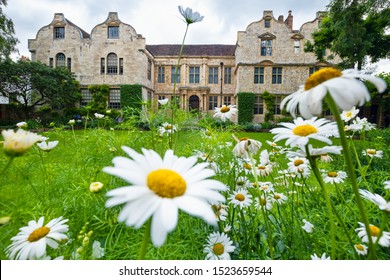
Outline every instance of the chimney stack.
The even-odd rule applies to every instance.
[[[285,25],[286,23],[287,25],[292,32],[293,28],[293,20],[292,11],[290,11],[292,10],[288,11],[288,15],[285,21]]]
[[[280,22],[284,22],[284,16],[282,15],[281,14],[278,18],[279,23]]]

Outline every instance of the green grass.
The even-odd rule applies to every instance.
[[[91,246],[93,241],[99,241],[105,248],[104,259],[137,259],[144,234],[145,226],[137,230],[116,221],[121,207],[105,208],[106,192],[111,189],[127,185],[124,181],[102,172],[103,167],[111,166],[113,157],[125,155],[120,147],[125,145],[140,151],[141,147],[154,150],[162,155],[169,147],[168,139],[155,136],[149,131],[114,131],[97,129],[84,131],[55,130],[41,133],[52,141],[59,140],[58,146],[50,152],[44,152],[34,145],[23,157],[15,158],[9,168],[5,170],[0,179],[0,217],[10,216],[12,221],[0,226],[0,259],[7,259],[5,250],[19,230],[29,222],[45,215],[45,221],[61,216],[69,220],[69,240],[60,246],[58,251],[47,251],[52,257],[63,256],[67,259],[71,259],[82,243],[86,233],[90,232],[89,242],[82,248],[81,257],[85,259],[91,258]],[[286,204],[276,205],[266,213],[266,220],[261,210],[252,205],[244,212],[229,205],[227,221],[220,224],[222,228],[228,224],[233,228],[228,234],[238,249],[230,255],[234,259],[309,259],[312,254],[320,255],[325,252],[329,255],[331,250],[327,212],[322,192],[313,176],[305,180],[288,178],[286,185],[276,184],[279,170],[285,169],[287,161],[283,155],[277,154],[272,156],[271,160],[279,164],[270,175],[259,180],[275,182],[275,191],[288,195]],[[223,194],[228,198],[237,188],[235,182],[239,176],[246,176],[253,183],[253,176],[245,174],[239,170],[239,164],[233,157],[232,152],[233,146],[225,147],[226,141],[234,144],[233,133],[238,137],[246,137],[263,142],[262,149],[272,150],[266,143],[266,139],[272,141],[272,133],[251,133],[232,131],[213,131],[213,138],[203,138],[199,130],[180,132],[175,135],[173,147],[177,155],[189,157],[196,150],[208,152],[221,169],[215,178],[226,184],[230,190]],[[204,259],[203,247],[209,234],[215,230],[201,220],[181,212],[176,230],[169,234],[163,247],[155,248],[149,243],[145,259],[166,259],[173,260]],[[347,236],[355,243],[361,243],[354,230],[358,227],[359,216],[349,184],[345,183],[337,186],[329,185],[327,187],[338,214],[345,227],[336,221],[337,259],[360,259],[365,257],[357,257]],[[382,168],[379,161],[375,161],[376,169],[369,172],[366,181],[361,185],[379,193],[389,199],[389,195],[379,185],[389,178],[387,166]],[[382,214],[378,207],[365,200],[371,223],[381,227]],[[342,156],[338,156],[333,163],[322,164],[321,168],[331,170],[342,166]],[[98,180],[105,185],[100,193],[90,193],[89,184]],[[313,233],[309,234],[302,230],[302,219],[306,219],[315,225]],[[390,259],[389,249],[378,247],[378,258]],[[9,159],[5,154],[0,153],[0,171],[5,167]],[[253,189],[249,191],[255,198],[258,192]],[[389,231],[388,222],[382,230]],[[303,185],[298,187],[295,182]]]

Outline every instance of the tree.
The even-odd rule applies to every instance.
[[[329,49],[334,53],[338,55],[342,60],[341,66],[344,68],[357,66],[360,70],[368,57],[373,62],[390,55],[390,35],[386,34],[386,30],[390,25],[390,5],[388,0],[332,0],[328,7],[328,16],[324,18],[320,27],[317,31],[312,34],[313,42],[307,41],[305,47],[305,51],[314,53],[319,61],[325,61],[325,49]]]
[[[26,60],[20,60],[15,62],[8,59],[0,62],[0,94],[9,98],[10,103],[19,108],[24,118],[29,118],[33,112],[35,107],[44,104],[49,105],[53,108],[57,108],[73,106],[76,101],[80,100],[81,96],[78,83],[74,78],[71,72],[66,67],[51,68],[46,65],[39,62],[33,62]]]
[[[16,52],[17,51],[16,46],[19,41],[18,39],[14,37],[14,25],[12,20],[8,18],[5,14],[3,14],[2,6],[6,6],[7,4],[7,0],[0,0],[0,61],[4,59],[9,57],[12,52]]]

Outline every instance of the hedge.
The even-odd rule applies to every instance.
[[[142,108],[142,86],[138,84],[127,84],[125,85],[121,85],[120,90],[120,98],[121,106],[122,108],[129,107],[141,110]]]
[[[255,97],[253,92],[239,92],[238,95],[238,123],[241,124],[249,123],[253,121],[253,117],[254,115],[253,111],[254,101],[254,97]]]

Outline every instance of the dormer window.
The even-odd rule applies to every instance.
[[[261,43],[261,55],[264,56],[271,56],[272,54],[272,40],[262,40]]]
[[[65,37],[65,27],[54,27],[54,33],[53,35],[54,39],[64,39]]]
[[[264,24],[265,28],[270,28],[271,24],[271,20],[269,19],[265,19],[264,23],[265,25]]]
[[[119,26],[108,26],[108,39],[119,39]]]

